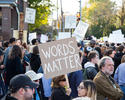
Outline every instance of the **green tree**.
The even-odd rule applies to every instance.
[[[48,18],[51,13],[51,7],[53,6],[50,0],[29,0],[29,7],[32,8],[36,9],[36,15],[35,24],[29,24],[29,31],[35,31],[33,30],[38,29],[43,25],[49,24],[48,23]]]
[[[115,4],[109,0],[92,0],[88,1],[90,2],[90,7],[86,7],[82,9],[82,20],[88,22],[90,25],[89,29],[88,34],[92,34],[97,37],[99,38],[99,37],[107,35],[113,30],[111,29],[115,29],[114,22],[116,20],[113,20],[115,15],[115,11],[116,12],[114,8],[114,6]]]

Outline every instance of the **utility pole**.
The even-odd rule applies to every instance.
[[[59,31],[58,26],[58,0],[57,1],[57,35]]]
[[[81,13],[82,15],[81,10],[81,0],[79,1],[80,3],[80,21],[81,19]]]
[[[62,21],[62,26],[61,29],[62,27],[62,32],[64,32],[64,20],[62,7],[62,0],[60,0],[61,7],[61,11]]]

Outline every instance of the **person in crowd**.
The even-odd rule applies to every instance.
[[[46,79],[44,75],[43,76],[41,80],[40,78],[40,82],[41,86],[43,89],[42,88],[43,92],[42,90],[43,95],[43,99],[41,100],[51,100],[51,96],[52,90],[51,86],[52,78]],[[43,73],[43,70],[41,66],[38,71],[38,73]]]
[[[34,39],[30,42],[32,42],[32,45],[30,45],[29,50],[30,53],[34,52],[33,51],[33,47],[38,45],[38,43],[39,43],[37,39]]]
[[[25,55],[29,53],[28,51],[28,47],[26,43],[23,43],[22,45],[24,49],[25,53]]]
[[[113,61],[115,61],[115,54],[116,52],[112,49],[107,49],[105,53],[105,56],[107,56],[111,57]],[[112,75],[113,78],[115,70],[117,67],[114,62],[114,70],[114,71]]]
[[[88,62],[88,58],[87,57],[89,52],[93,50],[92,49],[90,46],[85,46],[84,49],[83,57],[82,62],[82,67],[84,70],[84,64]]]
[[[6,67],[6,64],[10,50],[12,49],[12,46],[16,44],[16,39],[15,38],[11,38],[9,41],[9,46],[6,50],[4,56],[4,64]]]
[[[0,99],[5,95],[6,91],[5,85],[3,77],[3,73],[5,65],[4,67],[3,63],[4,53],[3,52],[0,48]]]
[[[114,79],[118,84],[123,92],[124,94],[124,95],[121,100],[125,100],[125,56],[124,54],[121,60],[121,63],[118,67],[115,72]]]
[[[22,51],[20,47],[16,45],[14,45],[11,50],[8,57],[6,67],[6,84],[8,87],[10,79],[15,76],[15,75],[24,73],[24,68],[21,61],[22,59]]]
[[[70,93],[71,93],[71,89],[67,88],[66,87],[67,84],[66,81],[65,75],[61,75],[61,76],[54,77],[52,81],[52,91],[51,100],[71,100]]]
[[[86,80],[82,81],[78,87],[78,96],[80,96],[72,100],[96,100],[97,94],[96,87],[94,83],[90,80]]]
[[[90,46],[94,51],[95,49],[96,41],[94,40],[90,40]]]
[[[83,79],[83,75],[81,70],[77,71],[74,72],[70,73],[69,73],[68,77],[71,90],[72,90],[70,95],[73,99],[74,98],[78,97],[78,93],[77,88]]]
[[[116,52],[112,49],[107,49],[105,53],[105,56],[108,56],[112,58],[113,59],[114,59],[115,53]]]
[[[32,81],[27,75],[23,74],[19,74],[15,76],[10,80],[10,82],[9,89],[10,93],[8,93],[4,100],[32,100],[33,99],[33,95],[35,91],[35,90],[38,86],[38,84]]]
[[[41,60],[40,59],[38,46],[34,46],[36,47],[33,47],[33,53],[31,53],[30,62],[31,69],[36,72],[37,72],[39,68],[41,65]]]
[[[99,55],[99,59],[101,59],[102,58],[101,49],[100,47],[95,47],[95,49],[98,53]]]
[[[121,59],[124,54],[125,54],[124,51],[124,47],[125,46],[121,45],[117,47],[115,56],[114,61],[116,66],[117,66],[118,68],[119,64],[121,64]],[[116,68],[115,67],[115,69],[116,69]]]
[[[107,49],[107,46],[103,45],[101,48],[101,50],[102,58],[104,56]]]
[[[3,45],[4,49],[5,52],[7,48],[8,48],[9,44],[9,43],[10,42],[5,41]]]
[[[84,72],[84,77],[83,75],[84,79],[89,79],[93,80],[96,75],[98,70],[97,69],[95,64],[97,64],[99,60],[99,57],[97,52],[95,51],[90,51],[88,55],[88,57],[89,61],[84,65],[84,69],[85,67],[83,74]]]
[[[17,46],[22,47],[22,43],[20,39],[17,39],[16,41],[16,45],[19,45]]]
[[[111,57],[106,56],[102,58],[101,59],[99,63],[99,70],[100,70],[95,77],[94,80],[93,80],[96,86],[97,90],[97,100],[120,100],[122,98],[123,94],[119,86],[118,85],[111,76],[113,74],[114,68],[114,63]]]
[[[39,86],[35,91],[34,96],[34,100],[43,100],[43,94],[40,93],[42,93],[41,90],[40,79],[42,78],[43,74],[41,73],[36,73],[32,70],[30,70],[26,72],[25,75],[27,75],[30,79],[38,84],[39,84]]]

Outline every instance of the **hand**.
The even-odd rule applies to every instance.
[[[67,88],[66,90],[66,94],[69,96],[71,93],[71,88]]]
[[[5,67],[6,66],[2,65],[1,64],[0,69],[4,69]]]

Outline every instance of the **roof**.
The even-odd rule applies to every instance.
[[[1,0],[3,1],[0,0],[0,4],[12,4],[12,3],[17,1],[15,0]]]

